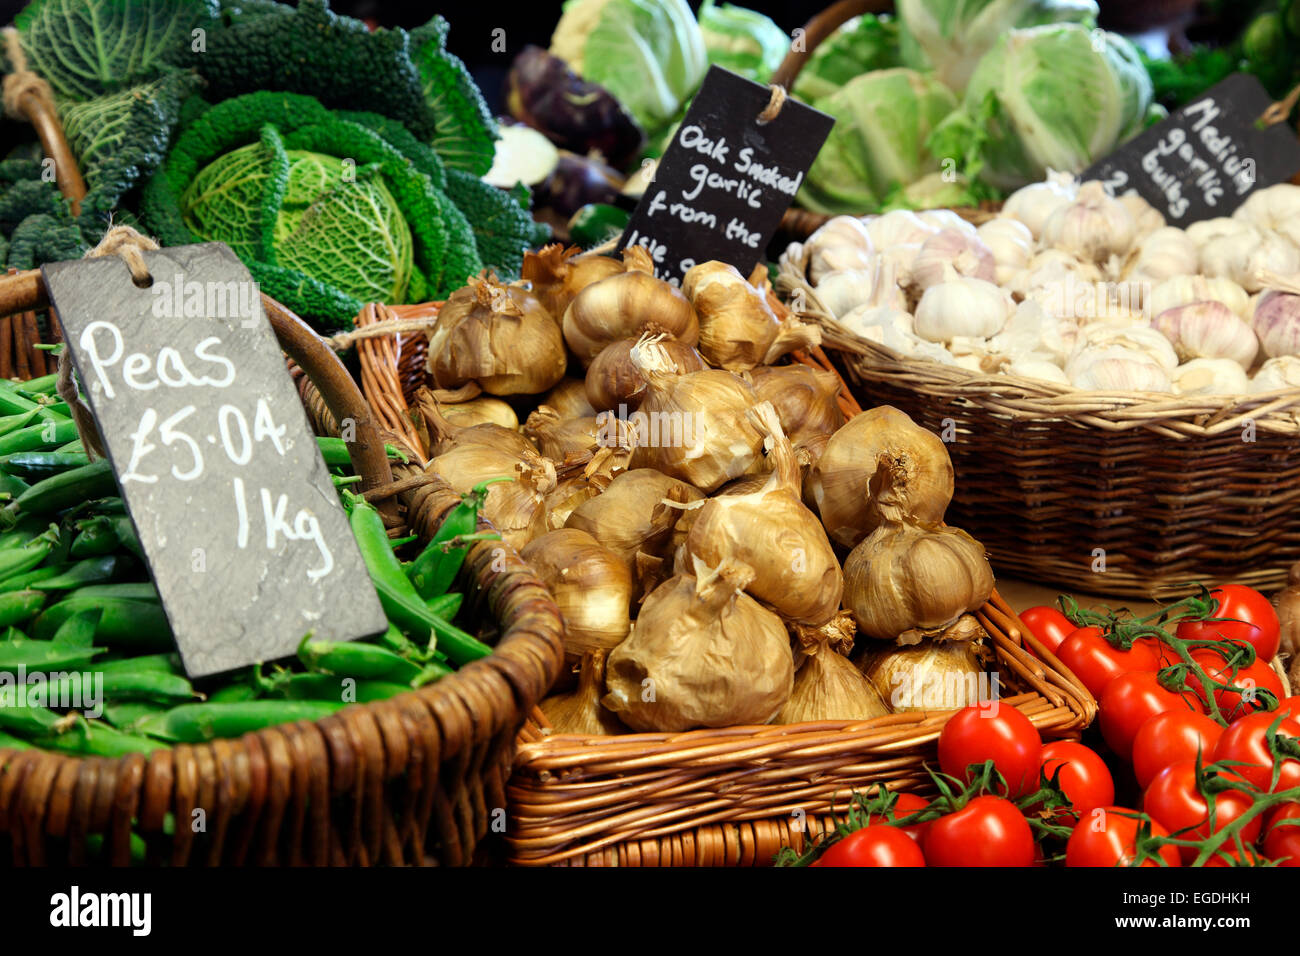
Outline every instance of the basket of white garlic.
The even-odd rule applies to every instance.
[[[1100,184],[1053,173],[1046,181],[1021,188],[979,226],[946,209],[833,219],[782,255],[777,285],[798,314],[821,321],[826,349],[867,404],[893,404],[947,440],[958,479],[952,520],[984,542],[997,571],[1104,594],[1168,597],[1221,579],[1278,588],[1300,555],[1300,260],[1300,186],[1285,184],[1259,190],[1231,215],[1177,228],[1135,193],[1113,199]]]

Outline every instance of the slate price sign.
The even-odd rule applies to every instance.
[[[1151,127],[1084,172],[1082,180],[1099,179],[1113,196],[1134,189],[1166,217],[1169,224],[1184,228],[1192,222],[1230,215],[1254,190],[1289,180],[1300,168],[1300,143],[1287,123],[1261,128],[1257,122],[1273,100],[1255,77],[1238,72],[1220,82],[1158,124]]]
[[[644,245],[653,259],[657,276],[679,286],[684,273],[695,264],[715,259],[731,264],[747,276],[758,261],[834,123],[834,118],[788,98],[769,123],[758,119],[771,100],[771,89],[715,66],[709,72],[620,239],[619,250],[629,245]]]
[[[387,623],[249,273],[225,244],[211,243],[142,253],[153,281],[149,288],[136,287],[124,262],[116,256],[45,265],[41,270],[81,382],[189,675],[202,676],[291,655],[308,630],[325,639],[350,640],[384,631]]]

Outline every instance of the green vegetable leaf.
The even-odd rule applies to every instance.
[[[483,263],[495,269],[502,278],[516,278],[521,268],[524,249],[545,242],[549,235],[549,229],[534,222],[528,212],[513,195],[483,182],[475,176],[455,169],[449,169],[447,195],[465,214],[472,226],[479,257]],[[449,284],[442,291],[449,292],[464,284],[463,277],[448,275]]]
[[[430,142],[447,167],[472,173],[477,176],[483,176],[492,165],[497,128],[488,108],[462,61],[445,49],[449,25],[441,16],[435,16],[430,22],[412,32],[411,37],[424,100],[432,113],[435,131]]]
[[[861,74],[902,65],[899,50],[898,25],[896,19],[865,14],[850,20],[814,50],[797,79],[794,88],[795,95],[811,104],[831,94]]]

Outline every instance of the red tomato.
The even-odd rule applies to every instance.
[[[1251,866],[1257,865],[1257,861],[1248,855],[1244,857],[1233,847],[1229,847],[1225,844],[1220,850],[1202,865],[1206,868],[1218,867]]]
[[[944,773],[963,779],[969,779],[967,767],[993,759],[996,770],[1006,779],[1012,797],[1032,792],[1037,788],[1042,742],[1038,731],[1026,717],[1013,707],[994,702],[988,705],[974,705],[964,708],[947,721],[938,739],[938,754],[940,766]]]
[[[1196,787],[1195,761],[1180,761],[1164,769],[1152,782],[1143,795],[1143,809],[1152,818],[1180,838],[1202,840],[1239,818],[1253,805],[1253,800],[1245,794],[1229,791],[1217,794],[1215,826],[1211,831],[1208,819],[1208,802]],[[1253,843],[1258,836],[1261,824],[1260,817],[1255,817],[1244,826],[1241,836],[1246,844]],[[1191,863],[1199,852],[1192,848],[1179,848],[1184,863]],[[1176,832],[1195,827],[1185,834]]]
[[[1276,826],[1282,820],[1293,820],[1300,821],[1300,803],[1286,803],[1274,809],[1268,819],[1264,832],[1262,847],[1264,855],[1284,867],[1300,867],[1300,823],[1289,826]]]
[[[891,820],[902,819],[927,808],[929,804],[927,800],[914,794],[906,793],[899,793],[893,808]],[[929,822],[896,828],[906,833],[913,839],[920,843],[926,830],[931,826]],[[887,821],[873,815],[869,820],[869,824],[883,823]]]
[[[1104,739],[1114,752],[1126,761],[1131,760],[1134,740],[1139,729],[1149,718],[1164,712],[1198,712],[1202,709],[1194,695],[1188,692],[1176,693],[1161,686],[1155,671],[1132,671],[1117,676],[1110,681],[1099,700],[1099,722]]]
[[[1016,806],[1002,797],[985,795],[974,798],[961,809],[941,817],[932,823],[924,841],[925,858],[932,867],[1029,867],[1035,863],[1036,845],[1029,824]]]
[[[1247,689],[1246,702],[1242,702],[1243,695],[1235,691],[1221,690],[1216,691],[1215,698],[1222,714],[1229,721],[1248,713],[1262,709],[1263,700],[1250,693],[1250,689],[1263,689],[1273,692],[1280,701],[1285,693],[1280,678],[1265,661],[1258,659],[1247,667],[1238,667],[1235,679],[1230,668],[1219,653],[1208,649],[1193,652],[1192,657],[1206,672],[1211,679]]]
[[[926,865],[924,856],[917,842],[899,828],[886,824],[873,824],[853,832],[832,845],[813,865],[831,867],[922,867]]]
[[[1036,638],[1054,654],[1062,642],[1079,628],[1061,612],[1055,608],[1047,606],[1034,606],[1019,614],[1020,618]]]
[[[1300,721],[1300,696],[1292,696],[1281,699],[1275,714],[1284,714],[1295,720]]]
[[[1133,769],[1140,788],[1145,789],[1160,771],[1171,764],[1184,760],[1194,760],[1200,751],[1203,763],[1211,762],[1211,754],[1224,729],[1216,722],[1206,715],[1189,711],[1170,710],[1151,717],[1141,725],[1133,741],[1132,754]]]
[[[1094,867],[1131,866],[1136,854],[1136,837],[1141,821],[1122,815],[1135,812],[1127,808],[1112,806],[1094,810],[1080,819],[1067,842],[1066,855],[1066,867]],[[1168,866],[1178,866],[1182,861],[1175,847],[1167,846],[1160,849],[1159,856]],[[1169,836],[1168,831],[1154,820],[1150,832],[1155,836]],[[1152,867],[1160,865],[1154,858],[1147,857],[1140,865]]]
[[[1098,807],[1111,805],[1114,800],[1114,784],[1112,776],[1104,761],[1090,748],[1074,741],[1056,741],[1044,746],[1041,751],[1042,773],[1049,778],[1060,768],[1059,784],[1079,816],[1085,815]],[[1068,817],[1064,810],[1057,817]]]
[[[1253,645],[1260,659],[1267,662],[1276,656],[1280,642],[1280,623],[1276,612],[1266,597],[1254,589],[1241,585],[1225,585],[1210,592],[1217,605],[1213,617],[1231,619],[1219,622],[1185,621],[1177,625],[1177,637],[1187,640],[1232,640]]]
[[[1100,698],[1110,680],[1123,673],[1131,671],[1154,670],[1160,665],[1159,657],[1150,643],[1136,642],[1129,651],[1122,651],[1113,647],[1096,627],[1086,627],[1076,631],[1061,644],[1056,653],[1061,662],[1079,679],[1095,698]]]
[[[1276,713],[1263,712],[1245,716],[1233,722],[1223,733],[1216,745],[1213,755],[1213,761],[1239,761],[1246,765],[1234,768],[1242,777],[1262,790],[1268,790],[1275,764],[1268,750],[1266,735],[1268,728],[1280,718]],[[1283,761],[1276,790],[1289,789],[1300,785],[1300,760],[1288,759]],[[1300,737],[1300,723],[1283,717],[1277,734],[1292,737]]]

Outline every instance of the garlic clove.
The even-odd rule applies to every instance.
[[[1300,388],[1300,357],[1288,355],[1267,359],[1256,372],[1250,383],[1250,392],[1257,393]]]
[[[1171,377],[1173,388],[1177,394],[1188,395],[1236,396],[1247,394],[1250,390],[1250,383],[1242,366],[1234,360],[1223,358],[1195,358],[1176,368]]]

